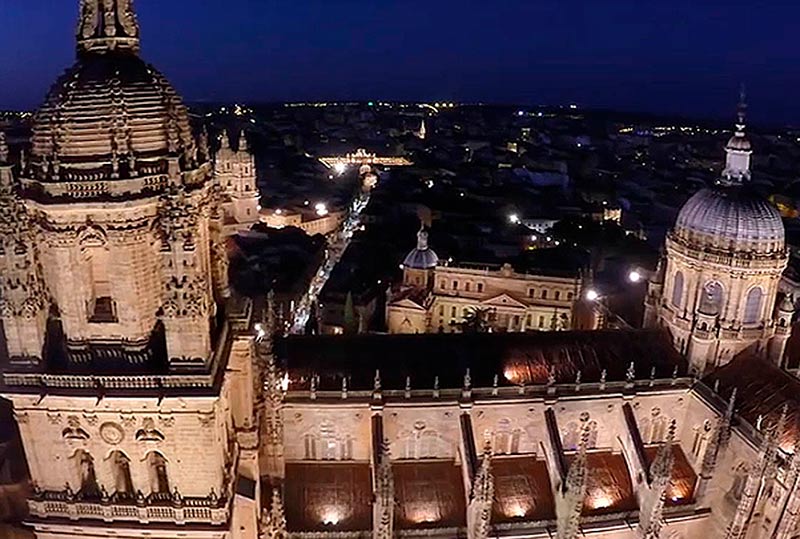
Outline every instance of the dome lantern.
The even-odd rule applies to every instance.
[[[729,140],[725,148],[726,154],[726,161],[720,182],[725,185],[731,185],[738,184],[749,181],[751,177],[750,162],[752,151],[750,142],[746,135],[746,111],[747,107],[744,88],[742,87],[738,106],[737,117],[734,134]]]
[[[78,53],[100,53],[127,50],[137,54],[140,46],[139,37],[139,25],[132,4],[133,0],[81,0],[80,15],[77,36]]]

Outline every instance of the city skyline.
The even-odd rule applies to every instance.
[[[727,6],[712,2],[699,6],[683,3],[637,7],[624,0],[604,4],[539,2],[532,6],[511,2],[489,7],[475,2],[384,2],[377,6],[355,1],[326,4],[310,0],[283,6],[240,0],[189,8],[183,0],[162,6],[152,0],[138,0],[135,5],[143,27],[143,55],[161,68],[188,102],[263,102],[337,100],[457,101],[556,105],[576,102],[585,107],[715,118],[728,118],[740,83],[747,84],[753,124],[790,124],[800,122],[800,104],[791,96],[800,79],[794,70],[787,25],[781,23],[800,14],[797,6]],[[0,107],[31,110],[40,104],[52,79],[73,59],[72,28],[58,22],[78,18],[74,3],[39,0],[8,6],[0,33],[0,44],[8,53],[0,68]]]

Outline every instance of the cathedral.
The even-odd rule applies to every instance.
[[[794,307],[788,297],[777,303],[779,281],[788,261],[783,222],[776,208],[753,192],[749,185],[751,146],[745,132],[745,106],[742,98],[734,134],[727,144],[725,166],[716,185],[699,191],[683,206],[666,240],[666,253],[649,284],[644,323],[646,327],[667,327],[677,349],[689,359],[692,371],[699,374],[720,367],[742,352],[765,357],[780,367],[788,339]]]
[[[749,190],[751,146],[745,134],[743,109],[719,181],[687,201],[667,239],[663,261],[650,280],[643,330],[554,331],[285,337],[277,334],[271,297],[253,301],[229,290],[224,238],[258,211],[253,164],[243,137],[234,153],[225,134],[215,161],[204,130],[191,125],[186,107],[167,80],[139,57],[139,26],[130,0],[81,0],[76,62],[56,82],[34,120],[30,156],[13,163],[4,137],[0,136],[0,318],[2,322],[0,395],[11,403],[31,475],[25,526],[38,539],[321,539],[417,537],[442,538],[795,539],[800,532],[800,383],[781,368],[794,306],[777,297],[777,282],[787,261],[783,224],[774,209]],[[427,286],[444,274],[423,233],[408,260],[407,285]],[[554,284],[567,296],[579,283]]]

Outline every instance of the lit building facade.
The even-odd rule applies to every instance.
[[[789,301],[777,303],[780,280],[788,260],[783,223],[778,212],[770,203],[753,193],[749,185],[751,146],[745,134],[744,107],[742,103],[735,132],[726,147],[726,163],[720,179],[715,186],[700,190],[681,209],[674,227],[667,236],[665,256],[650,282],[645,308],[644,326],[648,327],[663,326],[668,329],[678,350],[687,355],[695,372],[701,373],[723,365],[744,350],[768,358],[780,366],[790,333],[793,307]]]
[[[328,156],[320,157],[319,161],[327,167],[339,170],[343,170],[349,166],[377,165],[378,166],[395,167],[410,166],[414,164],[407,158],[402,156],[396,157],[391,157],[379,156],[362,148],[358,148],[355,152],[349,153],[344,156]]]
[[[222,194],[213,173],[205,139],[193,133],[186,108],[168,81],[139,57],[139,26],[129,1],[82,0],[77,38],[77,61],[54,86],[33,120],[32,151],[18,178],[8,160],[8,147],[0,143],[0,206],[2,213],[0,312],[7,354],[3,359],[1,395],[11,401],[30,470],[32,487],[27,523],[39,539],[74,539],[92,537],[150,537],[255,538],[259,515],[259,449],[253,332],[249,325],[249,304],[230,299],[223,235]]]
[[[458,325],[476,311],[486,311],[488,330],[514,332],[564,330],[572,327],[573,308],[580,297],[582,283],[579,277],[562,277],[516,273],[508,263],[496,269],[463,267],[440,265],[438,257],[428,245],[428,232],[423,229],[418,233],[418,246],[408,254],[403,263],[403,283],[387,304],[387,324],[389,333],[427,333],[459,331]]]
[[[291,337],[276,343],[277,358],[288,366],[288,390],[280,400],[284,461],[280,507],[289,537],[451,537],[598,538],[793,538],[798,530],[798,515],[788,508],[800,505],[798,474],[788,460],[799,438],[797,393],[800,383],[773,365],[734,360],[700,383],[689,374],[689,366],[661,331],[622,331],[507,334]],[[774,394],[774,402],[763,402],[766,392]]]
[[[249,152],[245,131],[242,131],[239,138],[239,145],[237,151],[232,148],[227,132],[223,132],[220,136],[220,147],[214,157],[214,173],[223,193],[224,228],[227,236],[242,230],[247,230],[254,224],[259,221],[260,197],[256,179],[255,157]]]

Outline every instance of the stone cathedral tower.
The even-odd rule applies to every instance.
[[[245,132],[240,133],[238,149],[234,150],[231,146],[228,134],[224,131],[220,137],[220,147],[215,156],[214,163],[214,173],[223,191],[224,230],[228,235],[240,230],[247,230],[259,220],[259,203],[260,197],[256,180],[255,158],[249,150]]]
[[[784,226],[777,210],[768,202],[753,192],[749,184],[751,176],[750,161],[752,149],[745,132],[745,104],[741,99],[735,132],[726,146],[726,163],[720,178],[713,187],[702,189],[686,202],[666,240],[666,255],[651,280],[645,305],[644,326],[651,327],[662,325],[669,329],[677,349],[688,357],[693,371],[699,373],[724,365],[742,351],[768,357],[777,364],[781,363],[790,332],[791,306],[776,307],[779,280],[787,263]]]
[[[15,178],[4,139],[0,139],[0,269],[0,316],[5,344],[1,393],[13,403],[34,485],[29,505],[32,525],[38,537],[47,539],[109,536],[139,537],[144,529],[152,538],[205,537],[255,538],[259,512],[258,438],[251,435],[258,422],[254,405],[258,388],[248,304],[230,299],[222,228],[221,191],[215,179],[207,150],[195,140],[184,104],[163,76],[139,57],[139,27],[130,0],[81,0],[76,63],[58,79],[34,119],[31,157]]]

